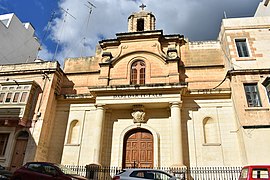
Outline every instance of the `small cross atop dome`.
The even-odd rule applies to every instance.
[[[147,6],[142,3],[142,5],[138,6],[143,10],[145,10],[143,9]]]

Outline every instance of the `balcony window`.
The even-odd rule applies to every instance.
[[[245,93],[246,95],[247,103],[249,107],[260,107],[262,106],[261,103],[259,94],[257,84],[244,84]]]
[[[26,85],[17,85],[13,86],[0,86],[0,103],[8,104],[19,103],[26,103],[28,98],[31,87],[32,86]]]
[[[235,39],[236,46],[237,48],[238,56],[241,57],[250,57],[250,56],[248,48],[246,39]]]

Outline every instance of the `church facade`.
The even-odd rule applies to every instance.
[[[266,155],[270,146],[263,138],[270,136],[269,109],[270,69],[268,44],[270,40],[270,16],[243,18],[223,19],[218,41],[190,42],[183,35],[175,34],[165,35],[162,30],[155,29],[156,20],[153,13],[143,10],[132,14],[128,17],[128,32],[116,34],[116,38],[100,41],[94,57],[66,58],[63,71],[57,62],[46,62],[42,61],[33,63],[1,66],[1,99],[0,132],[2,143],[2,157],[0,161],[4,166],[15,169],[26,161],[48,161],[71,165],[80,165],[95,164],[103,166],[126,167],[154,167],[239,166],[247,164],[266,164],[270,159]]]

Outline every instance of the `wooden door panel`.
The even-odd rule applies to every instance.
[[[141,142],[140,145],[141,150],[142,149],[146,149],[146,142]]]
[[[17,139],[15,146],[13,155],[11,165],[11,171],[13,172],[18,168],[22,166],[23,164],[24,157],[27,144],[27,139]]]
[[[126,138],[124,150],[125,150],[124,154],[125,156],[123,166],[126,167],[153,167],[153,137],[151,133],[147,131],[137,131],[130,134],[126,137]]]

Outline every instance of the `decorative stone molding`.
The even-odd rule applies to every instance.
[[[182,106],[182,101],[171,101],[173,102],[169,102],[170,106],[170,108],[175,107],[181,108]]]
[[[133,108],[133,112],[131,114],[133,118],[134,123],[140,124],[141,123],[146,123],[147,121],[145,118],[145,114],[143,105],[134,105]]]
[[[178,58],[177,49],[173,48],[170,48],[167,50],[167,54],[170,59],[173,59]]]
[[[102,55],[102,62],[109,62],[112,58],[113,57],[111,53],[112,52],[103,52]]]

